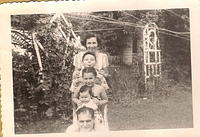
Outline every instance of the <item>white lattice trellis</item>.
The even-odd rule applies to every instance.
[[[157,79],[158,78],[161,76],[161,51],[158,36],[158,28],[156,24],[154,23],[150,23],[146,25],[143,31],[143,41],[144,63],[145,81],[146,84],[150,79],[152,77]]]

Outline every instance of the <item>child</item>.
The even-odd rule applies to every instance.
[[[91,87],[87,86],[88,85],[85,85],[81,86],[81,87],[79,91],[77,97],[78,95],[78,99],[79,101],[77,103],[78,108],[79,107],[83,105],[87,105],[91,106],[91,109],[92,107],[95,111],[97,109],[97,105],[95,104],[94,103],[92,99],[94,98],[93,95]]]
[[[82,43],[87,49],[86,51],[81,51],[77,54],[74,57],[73,65],[75,66],[75,70],[77,69],[81,69],[83,65],[82,62],[82,58],[84,53],[88,51],[94,52],[96,57],[96,61],[95,68],[100,71],[101,70],[103,70],[105,75],[104,74],[105,78],[108,74],[108,72],[107,68],[109,65],[108,61],[108,57],[107,55],[103,53],[98,50],[98,47],[100,43],[100,41],[96,35],[92,34],[89,34],[85,36]]]
[[[102,124],[103,120],[103,118],[98,107],[94,102],[94,100],[96,100],[95,96],[94,98],[93,95],[92,91],[91,87],[90,87],[86,85],[85,85],[81,87],[78,93],[78,100],[80,101],[77,101],[77,108],[80,108],[85,106],[86,107],[92,108],[94,111],[94,117],[96,125],[98,125]]]
[[[73,92],[79,85],[83,84],[81,75],[82,71],[85,67],[95,67],[96,63],[96,57],[94,53],[89,51],[85,53],[82,58],[82,63],[83,65],[81,69],[80,70],[76,69],[73,74],[72,83],[71,87],[70,88],[71,91]],[[103,87],[104,87],[105,90],[108,90],[109,88],[107,84],[105,77],[104,79],[103,71],[98,71],[98,69],[96,69],[97,73],[97,77],[95,83],[101,85]]]
[[[93,96],[97,98],[93,100],[95,104],[99,107],[103,115],[103,109],[106,104],[107,104],[108,100],[105,90],[102,86],[95,84],[95,79],[96,81],[97,74],[96,70],[92,67],[87,67],[82,70],[82,77],[84,85],[86,85],[90,87],[91,87]],[[72,96],[73,103],[77,104],[76,105],[80,104],[80,100],[78,99],[80,88],[82,86],[80,86],[74,91],[73,98]]]

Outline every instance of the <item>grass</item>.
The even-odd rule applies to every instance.
[[[16,127],[15,133],[18,134],[31,134],[48,133],[63,133],[72,122],[70,121],[65,121],[61,119],[49,119],[47,120],[48,119],[44,120],[33,122],[27,125],[23,125],[22,127]]]
[[[158,97],[153,100],[149,100],[139,99],[133,104],[128,106],[125,104],[118,104],[114,102],[109,102],[108,109],[108,119],[110,130],[114,131],[123,130],[131,130],[154,129],[159,129],[182,128],[193,128],[192,101],[192,97],[191,88],[184,85],[179,84],[170,89],[172,93],[167,97],[161,97],[163,96]],[[61,119],[57,119],[59,120],[53,119],[55,120],[44,120],[35,122],[20,128],[17,128],[16,133],[20,134],[49,133],[61,133],[65,131],[67,127],[71,124],[71,121],[64,121]]]
[[[185,87],[181,87],[181,85],[179,85],[171,89],[172,93],[169,97],[165,98],[161,97],[155,98],[151,101],[142,99],[133,105],[128,107],[124,107],[123,105],[118,105],[111,103],[109,106],[108,116],[109,120],[109,125],[111,130],[131,130],[152,129],[160,129],[181,128],[192,128],[193,126],[192,103],[192,99],[191,88],[187,88],[187,90],[184,90]]]
[[[130,75],[135,73],[134,72],[133,68],[129,67],[130,68],[125,68],[112,70],[110,82],[112,86],[112,96],[109,102],[108,107],[108,119],[110,130],[116,131],[117,130],[131,130],[154,129],[159,129],[182,128],[193,128],[192,99],[192,93],[191,84],[178,83],[174,83],[174,81],[168,80],[165,77],[160,84],[159,90],[153,95],[153,99],[149,99],[139,98],[136,96],[137,92],[136,87],[136,75]],[[61,133],[65,131],[67,127],[71,124],[71,120],[55,119],[45,119],[47,120],[38,121],[22,126],[16,126],[16,134],[53,133]]]

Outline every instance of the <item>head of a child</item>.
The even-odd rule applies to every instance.
[[[86,85],[85,85],[81,87],[79,91],[78,97],[81,102],[84,103],[88,103],[90,100],[92,96],[92,88]]]
[[[88,50],[96,50],[98,46],[99,42],[99,40],[97,36],[93,34],[90,34],[86,35],[86,36],[83,42],[84,42],[84,44]]]
[[[85,84],[86,85],[90,87],[93,87],[97,76],[97,73],[94,67],[87,67],[83,69],[82,74],[83,81]]]
[[[94,67],[96,63],[96,57],[94,52],[91,52],[89,51],[85,53],[82,58],[83,66],[86,67]]]

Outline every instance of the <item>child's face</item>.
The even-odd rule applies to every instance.
[[[92,55],[88,54],[84,57],[83,62],[84,66],[87,67],[94,67],[96,63],[95,57]]]
[[[86,45],[87,49],[93,49],[97,47],[98,46],[97,39],[96,37],[90,37],[92,38],[88,38],[86,41]]]
[[[86,85],[90,87],[94,86],[95,79],[95,75],[92,73],[84,73],[83,76],[83,80]]]
[[[89,91],[84,91],[86,92],[80,93],[79,99],[82,103],[86,103],[90,101],[91,97],[89,93]]]

